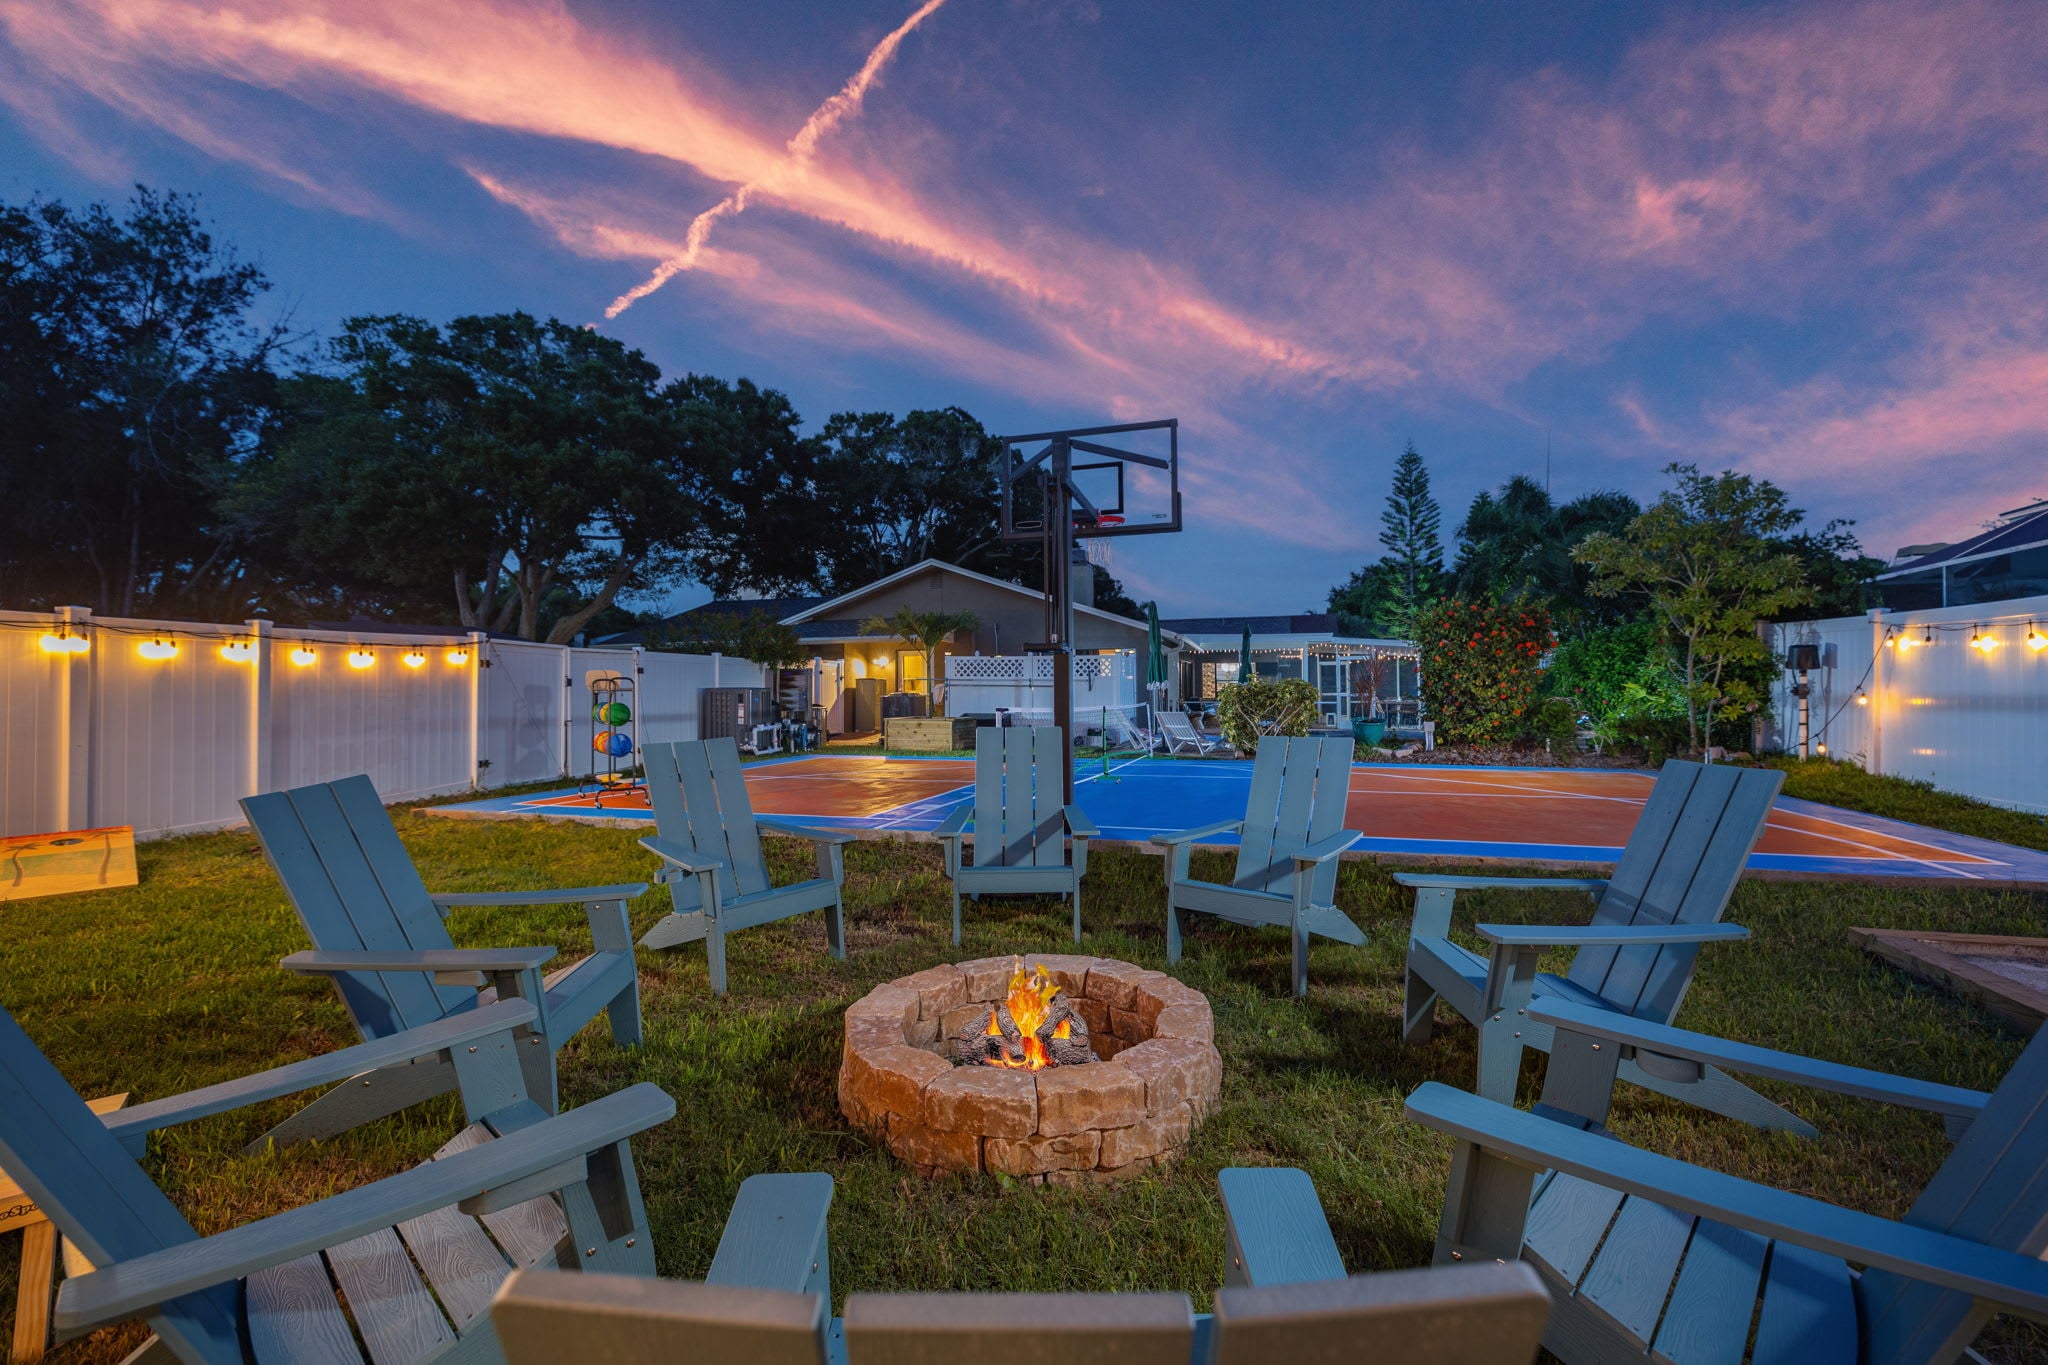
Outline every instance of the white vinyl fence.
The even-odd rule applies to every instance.
[[[268,621],[231,625],[108,618],[69,608],[54,614],[0,612],[0,836],[129,824],[145,839],[239,824],[242,795],[368,773],[388,801],[588,774],[601,763],[593,749],[586,670],[614,669],[636,681],[634,736],[640,744],[698,737],[698,693],[707,686],[762,686],[759,666],[712,656],[568,647],[427,633],[416,637],[275,628]]]
[[[1876,772],[1929,782],[1946,790],[2014,809],[2048,814],[2048,596],[2002,602],[1788,624],[1771,627],[1771,644],[1781,657],[1790,644],[1820,645],[1822,667],[1809,677],[1809,748]],[[1798,700],[1790,694],[1795,677],[1785,673],[1775,693],[1774,747],[1798,751]]]
[[[945,709],[952,716],[990,715],[999,709],[1028,710],[1048,709],[1052,706],[1053,656],[1046,654],[1013,656],[951,655],[944,659],[946,682]],[[1133,650],[1108,654],[1072,656],[1073,705],[1077,711],[1087,706],[1131,707],[1141,702],[1137,660]]]

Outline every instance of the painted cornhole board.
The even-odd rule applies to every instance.
[[[138,884],[133,827],[119,826],[75,831],[0,837],[0,902],[134,885]]]
[[[2035,1033],[2048,1018],[2048,939],[2013,936],[1853,927],[1848,932],[1853,942],[1902,970],[1976,1004],[2022,1033]]]

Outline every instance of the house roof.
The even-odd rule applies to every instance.
[[[954,575],[1038,601],[1043,597],[1039,591],[987,575],[935,558],[927,558],[866,585],[785,617],[783,623],[797,628],[799,634],[808,639],[807,626],[813,619],[873,595],[926,571],[935,570]],[[1075,613],[1143,631],[1146,627],[1143,621],[1090,606],[1075,604]]]
[[[1268,615],[1162,619],[1161,626],[1183,634],[1209,635],[1226,634],[1241,635],[1248,625],[1254,635],[1338,634],[1338,618],[1332,613],[1308,613],[1289,615]]]
[[[2048,502],[2018,509],[2008,514],[2012,519],[1980,534],[1902,563],[1876,576],[1878,582],[1954,563],[2048,544]]]

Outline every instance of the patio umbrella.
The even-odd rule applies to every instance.
[[[1243,629],[1239,652],[1239,681],[1248,681],[1253,675],[1251,635],[1251,628],[1248,621]]]
[[[1148,689],[1163,689],[1167,682],[1167,664],[1163,648],[1162,636],[1156,602],[1148,602],[1145,606],[1147,625],[1148,651],[1146,677]]]

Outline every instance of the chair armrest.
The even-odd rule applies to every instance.
[[[478,906],[544,905],[597,901],[630,900],[649,890],[649,883],[638,882],[605,886],[522,892],[498,893],[435,893],[430,899],[441,909]]]
[[[964,837],[965,829],[973,815],[973,802],[965,802],[953,809],[933,832],[935,838],[941,840],[952,840]]]
[[[1664,925],[1568,927],[1479,924],[1473,928],[1482,939],[1499,945],[1524,947],[1680,944],[1738,941],[1748,938],[1751,931],[1740,925],[1719,923],[1708,925]]]
[[[1974,1119],[1990,1099],[1987,1093],[1820,1060],[1666,1026],[1609,1011],[1547,998],[1530,1006],[1528,1018],[1567,1031],[1667,1055],[1691,1059],[1726,1070],[1921,1110]]]
[[[1364,837],[1360,831],[1341,830],[1337,833],[1291,855],[1296,864],[1316,864],[1338,856],[1348,849],[1358,840]]]
[[[857,835],[852,831],[833,829],[822,829],[797,823],[769,817],[755,816],[755,823],[758,828],[823,844],[849,844],[857,841]]]
[[[1464,890],[1493,889],[1536,889],[1579,890],[1597,894],[1604,891],[1609,884],[1608,879],[1470,876],[1396,872],[1391,875],[1396,884],[1412,889],[1441,889]]]
[[[1091,819],[1076,805],[1066,805],[1061,809],[1070,835],[1076,839],[1087,839],[1100,837],[1100,830]]]
[[[1170,847],[1222,834],[1241,834],[1243,826],[1243,820],[1229,820],[1168,834],[1155,834],[1148,840],[1153,846]]]
[[[295,973],[318,974],[369,971],[490,972],[523,971],[538,968],[553,958],[558,950],[552,947],[530,947],[526,948],[452,949],[400,952],[310,950],[298,952],[281,959],[280,966]]]
[[[1225,1284],[1258,1287],[1345,1279],[1347,1272],[1310,1177],[1299,1168],[1225,1168],[1218,1173],[1218,1186],[1226,1215],[1227,1253]]]
[[[538,1016],[532,1002],[508,998],[479,1009],[463,1011],[427,1025],[309,1059],[131,1107],[104,1116],[105,1125],[117,1138],[138,1139],[144,1134],[342,1080],[366,1071],[448,1051],[530,1023]]]
[[[827,1173],[756,1174],[743,1181],[705,1278],[705,1283],[757,1289],[823,1293],[829,1299],[827,1216],[833,1196],[833,1180]]]
[[[1409,1096],[1406,1117],[1517,1163],[1560,1172],[1681,1211],[1967,1294],[2029,1317],[2048,1318],[2048,1263],[1922,1227],[1891,1221],[1701,1168],[1429,1081]]]
[[[728,870],[725,860],[704,855],[658,836],[646,836],[638,840],[639,845],[689,873],[722,872]]]
[[[66,1280],[59,1294],[55,1320],[60,1329],[76,1330],[135,1316],[170,1300],[252,1274],[568,1164],[620,1142],[674,1116],[675,1101],[654,1084],[643,1083],[479,1145],[363,1186],[192,1242],[186,1242]],[[569,1170],[564,1185],[581,1177]]]

